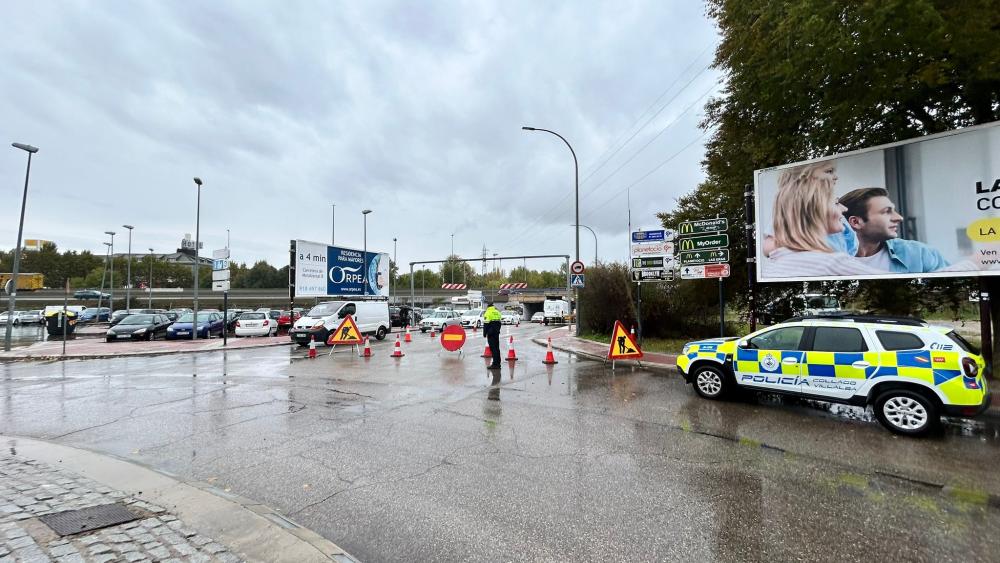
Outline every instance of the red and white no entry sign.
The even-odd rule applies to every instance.
[[[585,267],[584,263],[578,260],[573,262],[570,267],[570,271],[574,274],[583,274],[585,271]]]
[[[440,340],[442,347],[450,352],[455,352],[462,348],[467,338],[465,330],[460,325],[449,325],[442,330]]]

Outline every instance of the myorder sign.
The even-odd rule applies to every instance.
[[[729,242],[728,235],[724,234],[699,236],[681,239],[678,245],[679,251],[684,252],[698,250],[707,250],[725,248],[729,247]]]

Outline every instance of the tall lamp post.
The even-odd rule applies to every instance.
[[[33,154],[38,152],[38,147],[16,142],[11,145],[28,153],[27,167],[21,207],[17,241],[14,251],[14,258],[8,302],[8,312],[6,325],[4,351],[10,351],[11,347],[12,332],[18,282],[24,219],[28,186],[29,182],[31,158]]]
[[[149,247],[150,257],[149,277],[147,282],[148,298],[148,308],[152,309],[152,297],[153,277],[153,273],[154,249]]]
[[[105,234],[110,235],[111,238],[110,243],[110,266],[109,270],[110,274],[109,285],[109,322],[114,312],[114,286],[113,282],[114,278],[114,250],[113,241],[116,233],[112,231],[105,231]]]
[[[393,265],[395,266],[397,263],[397,239],[395,236],[393,239],[394,246],[393,249],[394,249],[393,256]],[[392,268],[390,268],[390,292],[396,294],[398,300],[398,293],[393,291],[394,283],[394,277],[392,272]]]
[[[598,260],[598,244],[596,234],[592,228],[586,225],[582,224],[578,226],[585,228],[591,232],[594,237],[595,251],[594,263],[596,264]],[[575,226],[574,224],[569,226]]]
[[[195,254],[194,277],[193,304],[193,323],[192,340],[196,339],[198,335],[198,301],[199,281],[200,261],[199,257],[200,235],[200,190],[203,183],[199,177],[194,177],[193,180],[197,187],[196,226]]]
[[[104,262],[104,270],[102,274],[102,279],[99,293],[97,309],[98,312],[94,322],[100,322],[102,303],[105,285],[105,280],[107,279],[108,263],[108,259],[111,253],[111,243],[107,242],[101,243],[107,247],[106,254],[106,258]],[[110,312],[109,314],[109,321],[110,319]]]
[[[561,135],[553,131],[546,129],[523,126],[521,130],[530,131],[541,131],[549,133],[556,136],[562,140],[570,150],[574,160],[575,176],[575,223],[576,228],[575,243],[575,257],[576,261],[580,261],[579,208],[579,185],[578,162],[575,152],[569,142]],[[580,335],[580,317],[581,319],[579,294],[578,290],[574,290],[574,295],[577,303],[576,320],[576,335]]]
[[[123,228],[128,229],[128,245],[127,268],[126,295],[126,311],[130,309],[130,293],[132,281],[131,278],[131,240],[132,230],[135,228],[131,225],[123,225]]]
[[[363,247],[364,251],[363,270],[364,295],[367,295],[368,285],[367,272],[368,274],[367,249],[366,235],[367,229],[367,215],[371,213],[372,209],[364,209],[362,211],[364,223],[363,232]]]

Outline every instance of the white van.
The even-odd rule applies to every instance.
[[[314,336],[317,343],[324,343],[331,332],[336,330],[347,315],[351,315],[362,334],[373,335],[379,340],[383,340],[390,331],[390,321],[388,301],[339,300],[319,303],[296,321],[289,333],[290,338],[301,346],[307,346]]]
[[[544,317],[543,321],[545,325],[552,324],[560,324],[565,322],[570,313],[570,306],[569,302],[563,299],[546,299],[543,305]]]

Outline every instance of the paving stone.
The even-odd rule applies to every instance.
[[[183,556],[189,556],[197,553],[197,550],[193,547],[185,543],[183,543],[178,545],[174,545],[173,548],[177,553]]]
[[[88,546],[101,541],[101,537],[95,533],[91,535],[81,537],[78,541],[85,546]]]
[[[50,544],[48,547],[50,555],[54,557],[60,557],[74,554],[78,553],[77,549],[70,544],[66,544],[54,546]]]
[[[52,559],[39,549],[36,547],[29,549],[21,550],[16,553],[17,558],[19,559],[21,563],[51,563]]]
[[[85,563],[86,561],[81,554],[74,554],[57,558],[57,563]]]
[[[162,541],[163,541],[174,546],[183,545],[187,545],[186,540],[180,536],[175,534],[165,534],[161,537]]]
[[[235,555],[236,554],[228,553],[221,553],[216,555],[216,559],[221,563],[242,563],[242,559]]]
[[[21,528],[16,526],[6,531],[6,535],[9,539],[13,539],[28,536],[27,532]]]
[[[203,546],[211,542],[211,539],[200,535],[195,535],[190,538],[191,543],[197,546]]]
[[[121,543],[128,542],[132,539],[128,535],[117,533],[116,534],[112,534],[107,537],[108,541],[115,543]]]
[[[159,520],[163,522],[168,522],[177,520],[178,519],[174,516],[169,514],[164,514],[166,515],[159,516]]]
[[[133,552],[124,553],[123,556],[126,561],[132,562],[136,562],[141,560],[146,559],[145,555],[135,551],[131,551]]]
[[[89,562],[94,563],[105,563],[116,560],[118,556],[113,554],[105,553],[104,554],[96,555],[89,558]]]
[[[88,550],[90,553],[95,555],[112,551],[112,548],[106,544],[102,543],[96,543],[98,544],[91,545]]]
[[[23,536],[11,540],[6,544],[13,550],[18,550],[32,545],[36,545],[34,541],[31,537],[27,536]]]
[[[147,533],[139,533],[134,536],[135,541],[142,543],[150,542],[156,539],[153,534]]]
[[[147,550],[146,553],[150,556],[154,558],[159,559],[169,558],[171,554],[169,550],[163,547],[158,547],[151,549]]]
[[[224,546],[220,544],[215,542],[211,542],[203,546],[202,550],[212,554],[220,553],[227,550]]]

